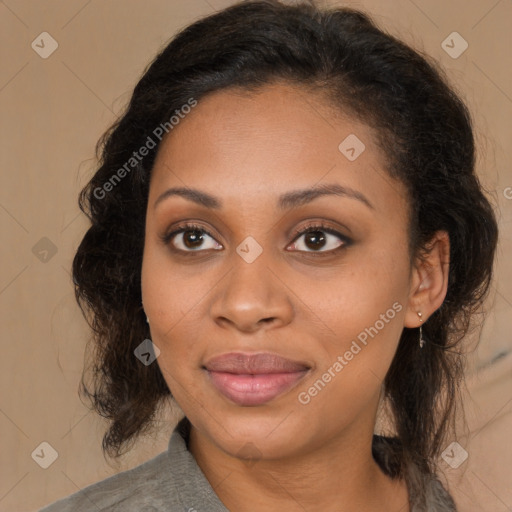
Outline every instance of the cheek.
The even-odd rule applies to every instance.
[[[306,281],[302,281],[301,292],[307,299],[310,310],[322,319],[322,323],[328,327],[331,333],[328,337],[318,336],[317,341],[322,350],[315,378],[322,380],[317,386],[323,389],[323,384],[328,383],[325,387],[331,389],[323,398],[328,399],[328,394],[334,393],[338,398],[352,394],[369,396],[376,392],[382,383],[392,361],[402,331],[408,295],[408,286],[409,266],[407,254],[384,252],[360,256],[358,266],[347,264],[346,271],[342,269],[327,283],[319,283],[314,287]]]
[[[194,343],[198,333],[193,321],[194,310],[200,307],[201,299],[205,293],[205,281],[204,276],[197,273],[191,277],[171,264],[164,251],[158,248],[146,247],[142,267],[142,289],[144,308],[150,320],[150,329],[153,340],[164,353],[172,348],[173,352],[178,352],[182,349],[190,348]],[[187,339],[186,345],[182,342]]]
[[[335,431],[337,425],[349,423],[366,415],[365,411],[373,411],[381,391],[383,382],[393,359],[403,327],[403,320],[405,309],[400,301],[392,301],[392,297],[384,297],[372,304],[358,302],[358,297],[352,296],[354,302],[347,302],[345,308],[330,316],[329,321],[331,327],[337,334],[336,339],[318,338],[317,353],[323,355],[317,360],[318,364],[314,375],[297,390],[296,399],[304,414],[308,414],[311,422],[319,422],[319,426],[329,424]]]
[[[348,257],[343,265],[333,271],[328,277],[316,280],[305,274],[295,276],[294,290],[304,303],[311,315],[319,317],[335,337],[345,340],[355,338],[360,333],[376,324],[379,331],[393,331],[394,336],[401,331],[402,318],[399,310],[405,310],[409,289],[409,264],[407,255],[401,251],[393,252],[360,251]],[[383,330],[383,321],[387,327]]]
[[[200,303],[202,298],[213,285],[208,280],[209,272],[199,271],[193,264],[185,265],[179,265],[172,261],[167,249],[156,244],[147,243],[145,248],[142,267],[142,291],[145,310],[152,321],[151,325],[155,325],[159,330],[166,326],[168,330],[187,315],[194,307]]]
[[[151,338],[160,351],[157,363],[168,386],[175,400],[179,403],[196,404],[199,393],[196,381],[193,377],[194,373],[190,371],[191,365],[197,366],[197,360],[196,353],[200,353],[198,340],[200,328],[193,319],[195,309],[199,307],[201,296],[194,280],[186,279],[177,271],[162,257],[155,257],[155,254],[148,250],[143,263],[142,283],[144,306],[150,320],[150,328]]]

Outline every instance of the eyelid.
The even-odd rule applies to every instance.
[[[328,233],[338,238],[342,241],[342,245],[330,250],[324,251],[293,251],[306,254],[316,254],[331,255],[339,250],[345,249],[353,243],[353,240],[336,229],[326,224],[325,221],[310,221],[309,223],[294,231],[292,235],[293,237],[292,241],[288,246],[295,243],[302,235],[316,230]]]
[[[176,226],[169,232],[164,233],[163,235],[159,237],[165,245],[169,245],[174,237],[179,234],[187,231],[191,231],[196,230],[201,232],[207,235],[216,241],[220,245],[222,245],[217,239],[216,235],[213,235],[210,230],[200,225],[193,222],[182,222]],[[188,252],[193,253],[202,252],[200,249],[196,250],[184,251],[173,247],[176,251],[183,252]]]
[[[309,232],[316,230],[328,233],[340,239],[344,243],[334,249],[323,251],[303,251],[299,250],[294,252],[309,254],[322,254],[327,255],[332,254],[351,245],[353,241],[347,236],[341,233],[334,228],[328,225],[323,221],[312,221],[295,230],[291,235],[292,239],[288,246],[295,243],[299,237]],[[190,221],[188,222],[183,222],[174,227],[171,231],[159,237],[165,245],[169,245],[174,237],[183,232],[196,230],[211,237],[217,244],[222,245],[217,239],[216,235],[213,235],[209,229]],[[172,246],[173,250],[182,253],[196,253],[205,252],[208,250],[221,250],[219,249],[201,249],[185,251]]]

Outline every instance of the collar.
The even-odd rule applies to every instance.
[[[178,424],[171,435],[168,447],[168,459],[170,467],[170,471],[173,476],[171,480],[171,484],[174,488],[174,492],[184,510],[195,510],[199,511],[204,510],[208,510],[208,512],[229,512],[219,499],[194,458],[187,448],[190,430],[190,423],[187,418],[183,418]]]

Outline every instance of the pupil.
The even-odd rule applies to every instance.
[[[322,247],[325,243],[326,238],[322,231],[311,231],[306,234],[306,238],[305,242],[307,246],[311,249],[317,249]]]
[[[203,240],[203,239],[201,231],[197,230],[191,230],[184,233],[184,242],[187,247],[191,248],[200,246]]]

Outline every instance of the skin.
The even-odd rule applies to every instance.
[[[371,443],[383,382],[404,327],[416,327],[424,321],[443,303],[447,286],[449,243],[447,233],[437,232],[423,261],[411,261],[408,248],[408,201],[404,186],[386,173],[384,156],[370,127],[332,109],[318,94],[281,82],[252,93],[227,89],[207,96],[162,142],[152,173],[148,203],[142,277],[143,301],[153,340],[161,351],[157,361],[173,395],[193,425],[189,448],[220,499],[231,511],[409,511],[406,483],[389,479],[371,457]],[[292,389],[261,406],[238,406],[215,390],[202,367],[209,358],[230,352],[270,352],[309,364],[311,371]],[[306,406],[297,399],[300,392],[307,391],[348,349],[359,334],[378,320],[397,302],[402,308]],[[324,184],[337,184],[363,194],[372,207],[354,197],[326,194],[294,208],[278,209],[279,195]],[[353,241],[349,244],[327,232],[325,245],[306,245],[306,235],[293,236],[311,221],[320,221]],[[217,209],[208,208],[176,194],[154,203],[170,187],[196,188],[217,198],[223,205]],[[210,232],[194,250],[182,232],[166,245],[161,238],[183,221],[192,221]],[[350,134],[355,134],[367,147],[355,161],[349,161],[337,147]],[[249,264],[235,250],[250,235],[262,247],[262,253]],[[243,458],[250,451],[253,461]]]

